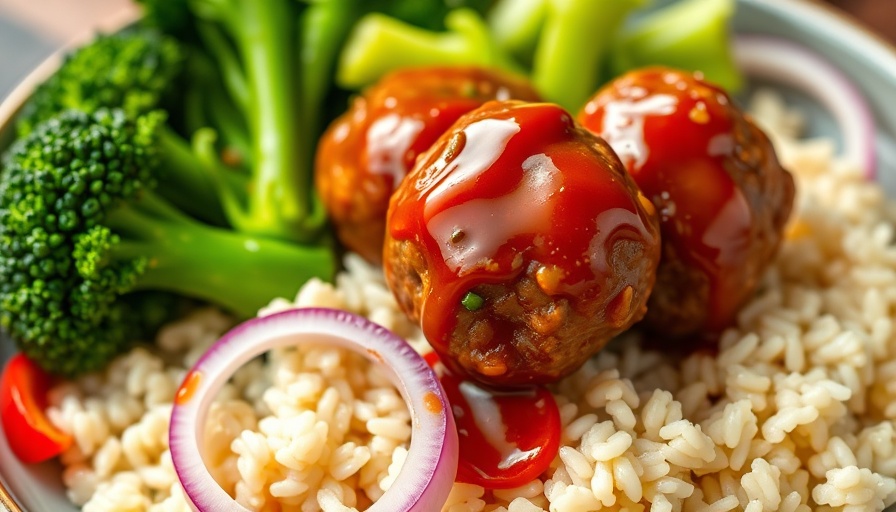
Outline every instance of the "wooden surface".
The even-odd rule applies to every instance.
[[[896,0],[826,0],[831,4],[859,20],[868,27],[892,43],[896,44]]]

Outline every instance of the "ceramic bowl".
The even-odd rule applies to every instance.
[[[896,104],[892,99],[896,94],[896,50],[826,5],[811,0],[739,0],[734,25],[736,32],[779,36],[815,49],[854,81],[869,102],[876,117],[879,178],[892,197],[896,197]],[[5,436],[0,436],[0,506],[12,511],[78,512],[66,499],[60,477],[60,465],[51,462],[33,466],[22,465],[10,452]],[[5,148],[12,138],[12,118],[35,85],[55,69],[59,57],[54,57],[34,71],[0,106],[0,149]],[[833,121],[823,110],[805,98],[783,91],[788,99],[802,107],[808,116],[811,135],[837,136]],[[15,351],[8,339],[0,338],[0,362],[4,362]]]

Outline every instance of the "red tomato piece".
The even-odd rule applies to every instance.
[[[484,388],[472,381],[459,378],[446,372],[441,380],[454,414],[460,443],[460,453],[456,481],[479,485],[488,489],[508,489],[518,487],[531,481],[547,470],[558,452],[561,433],[559,410],[551,393],[543,385],[507,391]]]
[[[20,352],[11,358],[4,369],[0,383],[0,421],[11,449],[22,462],[35,463],[47,460],[60,454],[72,444],[72,436],[62,431],[50,422],[44,412],[46,395],[52,383],[52,378]]]
[[[440,359],[438,355],[435,351],[430,351],[423,355],[424,359],[431,368],[435,370],[436,369],[436,365],[440,363]]]

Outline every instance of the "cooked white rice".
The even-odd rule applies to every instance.
[[[616,342],[555,388],[564,427],[562,448],[546,475],[517,489],[491,492],[474,485],[456,484],[443,511],[566,512],[606,510],[651,511],[879,511],[896,500],[896,258],[894,206],[878,186],[865,182],[856,168],[834,159],[829,141],[794,141],[800,119],[782,108],[775,96],[759,95],[753,110],[775,141],[782,159],[798,180],[798,204],[783,247],[760,292],[741,312],[737,326],[724,333],[718,355],[700,352],[681,359],[641,349],[632,335]],[[410,436],[409,415],[400,397],[378,370],[356,355],[323,346],[278,351],[241,369],[211,410],[205,457],[218,481],[244,505],[255,510],[345,511],[365,508],[386,490],[402,464]],[[116,360],[106,372],[60,386],[51,393],[50,419],[75,436],[75,444],[62,458],[68,497],[86,511],[188,511],[167,451],[167,428],[173,395],[188,366],[231,324],[227,317],[205,309],[162,330],[156,348],[137,348]],[[350,255],[335,287],[315,280],[304,285],[295,301],[277,300],[263,312],[308,305],[339,307],[362,314],[425,347],[419,332],[398,310],[378,271]]]

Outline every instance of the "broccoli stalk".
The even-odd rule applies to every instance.
[[[161,161],[158,172],[158,193],[186,213],[198,219],[220,226],[228,226],[224,200],[217,192],[222,182],[236,194],[247,189],[248,185],[247,177],[236,170],[227,168],[221,164],[217,156],[207,153],[205,158],[183,139],[166,127],[160,127],[158,139],[158,150]]]
[[[500,48],[527,66],[531,66],[536,44],[544,24],[549,0],[499,0],[488,14],[488,23],[491,34]]]
[[[282,241],[242,234],[201,224],[183,214],[151,192],[143,192],[138,200],[107,212],[105,225],[99,228],[88,246],[108,268],[126,266],[138,260],[146,261],[130,290],[164,290],[218,304],[241,317],[254,316],[260,308],[273,298],[293,296],[299,284],[313,277],[333,274],[332,261],[326,249],[301,246]],[[82,275],[89,277],[105,267],[81,266]]]
[[[60,69],[37,89],[23,108],[22,114],[17,118],[17,129],[20,137],[28,135],[36,126],[69,108],[91,113],[103,108],[120,108],[131,116],[139,116],[160,108],[167,100],[171,100],[185,60],[183,48],[173,39],[148,28],[134,28],[120,33],[99,36],[67,57]],[[160,141],[161,164],[159,193],[189,214],[214,224],[227,225],[222,199],[217,195],[217,182],[224,179],[234,191],[246,188],[246,181],[237,171],[225,168],[215,161],[199,159],[182,137],[166,126],[161,128]]]
[[[340,50],[358,16],[359,0],[329,0],[310,5],[303,11],[299,23],[300,45],[300,74],[302,95],[300,107],[303,121],[307,123],[307,132],[315,135],[315,140],[307,138],[312,144],[307,151],[313,151],[316,138],[325,128],[321,114],[329,89],[332,84],[335,65]]]
[[[548,0],[544,25],[535,51],[532,75],[532,79],[537,89],[547,99],[558,103],[570,111],[577,111],[597,89],[601,82],[601,76],[607,63],[612,43],[629,13],[644,4],[646,0]]]
[[[313,161],[313,143],[318,133],[312,129],[317,121],[310,122],[301,107],[322,102],[326,87],[311,93],[320,97],[303,97],[301,74],[298,26],[299,4],[293,0],[195,0],[189,4],[199,19],[200,35],[219,66],[231,97],[244,114],[250,137],[252,166],[247,194],[221,186],[218,193],[229,197],[225,201],[228,217],[235,228],[246,233],[301,242],[311,241],[318,237],[325,222],[324,210],[313,192],[311,165]]]
[[[734,0],[683,0],[652,12],[624,31],[618,41],[613,61],[613,69],[618,74],[641,66],[662,64],[667,66],[702,72],[706,79],[732,91],[738,90],[744,84],[731,50],[729,24],[736,8]]]
[[[300,284],[314,276],[329,278],[335,269],[328,247],[309,248],[207,226],[184,214],[155,191],[160,162],[158,151],[164,116],[151,114],[132,119],[121,110],[99,110],[92,114],[71,110],[36,126],[31,134],[18,140],[4,157],[4,176],[0,184],[0,324],[28,356],[49,371],[67,376],[99,368],[140,334],[140,291],[173,292],[214,302],[241,316],[249,316],[274,297],[292,295]]]
[[[450,11],[444,20],[448,32],[434,32],[419,28],[383,14],[373,13],[364,16],[354,27],[342,52],[337,70],[336,83],[342,87],[351,89],[360,88],[374,82],[382,76],[399,68],[429,65],[477,65],[502,69],[518,73],[521,69],[514,61],[500,50],[488,32],[488,28],[481,16],[471,9],[464,8]]]

